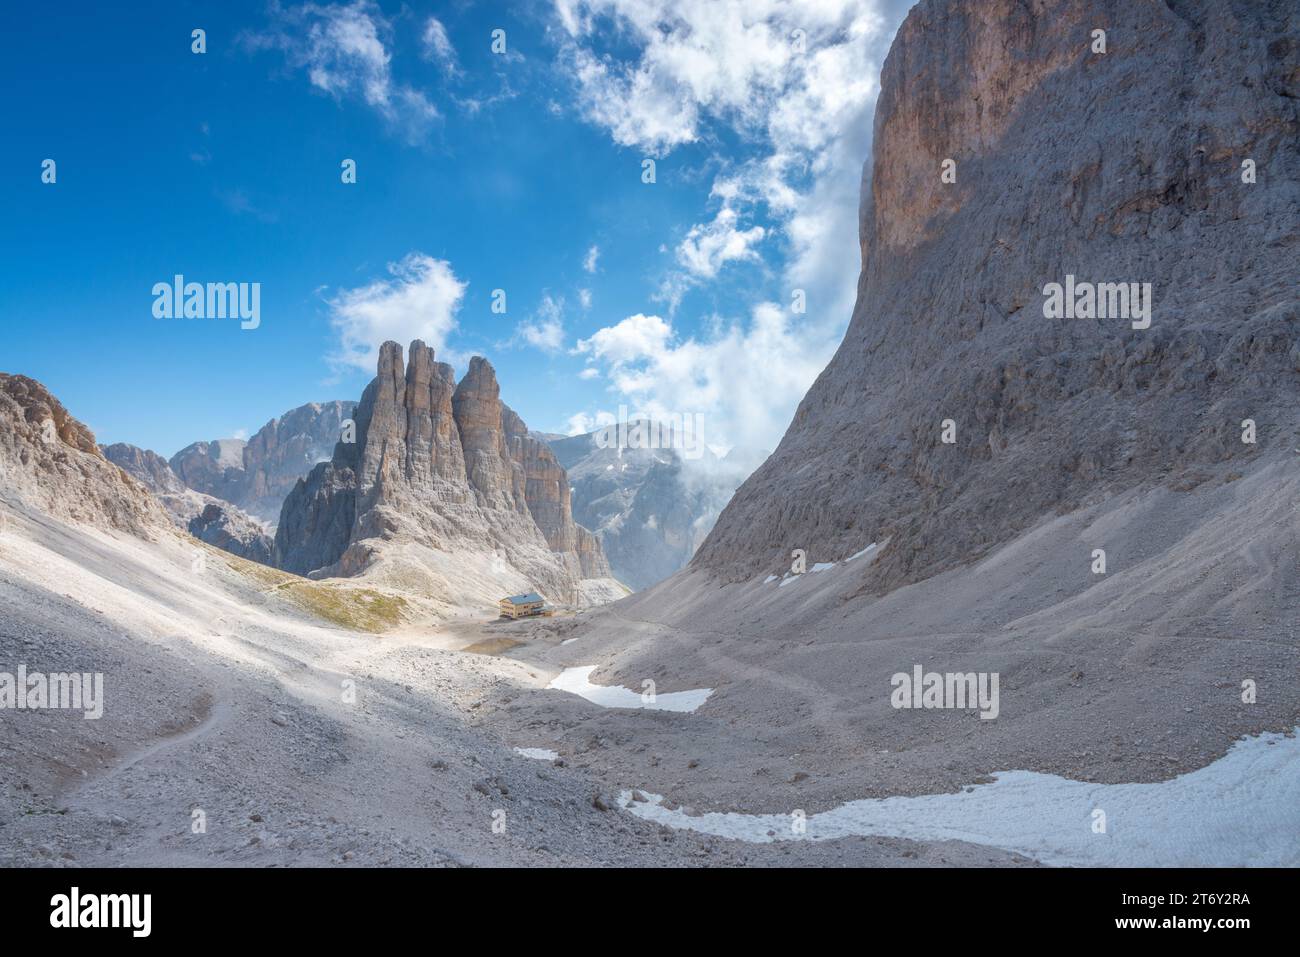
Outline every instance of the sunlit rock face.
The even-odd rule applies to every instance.
[[[7,502],[34,508],[62,519],[149,537],[170,524],[165,512],[145,487],[103,456],[90,429],[77,419],[39,382],[25,376],[0,373],[0,487]]]
[[[610,572],[595,537],[573,522],[567,476],[546,443],[532,439],[521,419],[502,402],[494,369],[484,358],[474,357],[458,385],[450,365],[435,361],[433,350],[417,340],[411,344],[407,364],[397,343],[385,342],[379,352],[377,374],[357,405],[355,442],[339,442],[330,461],[317,466],[290,494],[281,513],[274,560],[285,569],[303,574],[358,574],[375,559],[378,542],[414,542],[446,553],[486,556],[523,576],[554,601],[579,602],[581,580],[607,578]]]

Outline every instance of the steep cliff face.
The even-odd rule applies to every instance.
[[[736,784],[725,800],[629,747],[619,758],[679,803],[758,810],[843,802],[845,795],[938,794],[1014,767],[1087,782],[1163,782],[1216,760],[1245,735],[1295,730],[1300,694],[1294,682],[1299,620],[1300,360],[1296,265],[1300,244],[1300,12],[1294,0],[921,0],[901,27],[885,65],[875,121],[874,161],[860,209],[863,262],[855,311],[840,349],[804,399],[778,449],[737,492],[687,570],[580,622],[573,636],[603,685],[720,689],[700,709],[716,760]],[[905,705],[891,676],[928,672],[994,675],[1002,695],[996,720]],[[1052,284],[1151,283],[1152,308],[1101,315],[1083,287],[1058,314]],[[1274,693],[1243,705],[1242,690],[1258,684]]]
[[[1145,3],[922,0],[903,24],[883,69],[871,178],[861,209],[862,271],[857,305],[842,346],[801,404],[777,452],[743,485],[696,556],[695,565],[733,581],[789,567],[791,549],[806,549],[809,563],[843,559],[874,541],[889,541],[866,573],[865,588],[880,592],[973,561],[1048,516],[1123,490],[1160,485],[1183,489],[1232,477],[1294,453],[1300,397],[1296,264],[1300,243],[1300,11],[1293,2],[1196,0]],[[1104,313],[1081,292],[1071,319],[1044,314],[1050,284],[1150,283],[1150,323],[1115,300]],[[954,160],[955,182],[944,182],[945,160]],[[1257,441],[1243,441],[1246,419],[1254,423]],[[1096,48],[1095,30],[1105,30],[1105,53]]]
[[[495,372],[486,360],[476,356],[458,386],[449,365],[435,361],[433,350],[418,341],[411,343],[409,364],[404,367],[400,345],[388,341],[381,347],[376,378],[367,387],[356,410],[356,443],[339,442],[330,461],[318,465],[286,498],[276,537],[275,563],[290,571],[328,575],[357,575],[410,543],[430,550],[411,560],[439,563],[448,558],[462,562],[462,571],[479,562],[486,569],[481,598],[496,597],[506,581],[532,585],[557,602],[580,603],[583,579],[601,579],[610,575],[597,541],[572,521],[567,478],[547,446],[531,438],[519,417],[501,402]]]
[[[571,565],[571,570],[580,578],[603,578],[612,574],[598,539],[592,532],[574,521],[569,476],[546,441],[531,435],[520,418],[507,407],[503,407],[503,419],[512,459],[521,467],[524,478],[524,496],[529,512],[543,533],[552,552],[576,558],[576,565]]]
[[[100,445],[99,449],[106,459],[121,468],[155,494],[183,494],[188,489],[163,457],[152,451],[125,443],[116,443],[109,445]]]
[[[170,467],[188,487],[231,503],[259,519],[271,523],[277,521],[284,498],[297,482],[318,463],[328,459],[341,434],[343,423],[354,415],[355,402],[331,401],[300,406],[267,423],[250,440],[228,439],[193,443],[172,457]]]
[[[31,507],[63,519],[148,537],[168,524],[168,518],[148,490],[102,456],[89,429],[71,415],[42,384],[25,376],[0,373],[0,496],[10,504]]]
[[[171,517],[176,526],[197,538],[240,557],[265,564],[270,562],[273,540],[259,522],[230,503],[188,488],[172,470],[167,461],[155,452],[124,443],[117,443],[99,448],[106,459],[116,465],[150,491]]]
[[[168,462],[172,470],[186,486],[198,492],[231,501],[241,496],[247,481],[243,466],[243,452],[247,443],[241,439],[228,438],[193,443],[176,453]]]

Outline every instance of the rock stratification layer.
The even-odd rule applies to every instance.
[[[406,561],[402,546],[413,544],[425,547],[418,560],[427,572],[431,560],[441,578],[456,574],[445,566],[449,557],[466,567],[480,563],[503,580],[532,585],[557,602],[581,602],[581,579],[606,579],[610,572],[595,537],[572,521],[567,477],[547,445],[531,438],[519,417],[502,402],[494,370],[486,360],[475,356],[459,385],[449,364],[435,361],[433,349],[413,341],[405,367],[400,346],[390,341],[381,346],[376,377],[367,387],[356,409],[356,442],[339,441],[331,460],[317,466],[286,498],[276,536],[275,561],[281,567],[301,574],[352,575],[369,568],[380,556]],[[483,597],[498,584],[486,584]]]
[[[889,540],[869,572],[869,589],[886,590],[973,561],[1046,517],[1120,490],[1162,484],[1181,489],[1243,473],[1273,456],[1294,456],[1300,391],[1296,265],[1300,242],[1300,13],[1293,2],[1194,0],[1164,3],[921,0],[905,20],[884,66],[875,123],[873,169],[861,208],[862,270],[857,304],[843,343],[801,404],[778,450],[741,488],[694,559],[695,565],[734,580],[789,567],[791,550],[806,549],[809,563],[843,559],[877,540]],[[1070,283],[1150,283],[1150,325],[1118,302],[1078,303],[1077,318],[1047,318],[1045,288]],[[942,179],[946,160],[954,161],[955,183]],[[1096,48],[1096,29],[1106,30],[1105,53]],[[1242,441],[1250,419],[1257,441]]]

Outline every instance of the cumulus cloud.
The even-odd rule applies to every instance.
[[[358,97],[411,142],[420,142],[441,114],[421,91],[394,80],[391,68],[391,56],[387,43],[392,35],[392,27],[372,0],[356,0],[349,4],[327,4],[305,3],[296,7],[272,6],[272,24],[266,32],[245,35],[244,42],[250,49],[278,49],[292,68],[305,71],[311,85],[340,100]]]
[[[563,38],[561,61],[571,71],[583,117],[607,130],[615,142],[658,154],[707,137],[713,130],[728,131],[754,146],[754,155],[719,172],[711,196],[722,204],[711,220],[700,220],[677,246],[679,274],[667,277],[664,298],[674,307],[684,289],[712,279],[727,261],[753,258],[757,242],[779,233],[786,285],[807,289],[811,320],[844,327],[851,309],[858,267],[857,202],[862,164],[867,155],[880,66],[893,33],[912,0],[554,0]],[[601,50],[613,38],[631,41],[637,54],[616,59]],[[735,222],[747,219],[756,224],[739,230]]]
[[[566,426],[566,434],[572,436],[593,432],[597,429],[615,422],[615,417],[609,413],[600,413],[594,416],[580,411],[569,417]]]
[[[745,230],[738,228],[738,213],[733,209],[724,206],[710,223],[693,225],[676,250],[677,259],[692,277],[699,279],[713,279],[726,262],[735,260],[758,259],[753,247],[767,235],[765,229],[758,225]]]
[[[389,277],[377,280],[359,288],[341,290],[327,302],[331,312],[331,323],[338,337],[338,349],[329,359],[338,368],[355,368],[374,374],[380,344],[386,340],[394,340],[404,345],[418,338],[437,351],[442,351],[449,336],[457,326],[456,317],[468,284],[457,278],[450,264],[419,252],[412,252],[398,262],[388,264]]]
[[[600,252],[598,245],[592,245],[587,252],[584,258],[583,265],[584,270],[589,273],[595,273]]]
[[[803,289],[808,312],[789,315],[789,303],[753,302],[747,321],[717,321],[710,336],[678,340],[668,319],[637,314],[590,336],[578,345],[622,399],[681,412],[702,411],[713,425],[712,444],[775,447],[801,397],[833,353],[851,314],[859,268],[858,205],[863,161],[868,157],[879,70],[891,38],[913,0],[554,0],[563,65],[576,88],[576,107],[586,120],[604,129],[615,143],[661,157],[689,143],[742,143],[740,159],[724,160],[712,183],[709,206],[673,245],[672,268],[662,280],[658,296],[672,320],[686,290],[721,280],[728,265],[767,258],[790,296]]]
[[[680,337],[668,319],[636,313],[577,342],[575,351],[609,380],[613,396],[634,406],[633,411],[653,417],[702,414],[704,441],[711,446],[773,449],[788,422],[791,412],[826,361],[820,350],[806,348],[803,332],[788,311],[775,303],[763,302],[755,306],[747,321],[716,322],[709,337]],[[608,410],[586,414],[588,419],[599,423]],[[822,343],[821,348],[833,348],[833,344]]]
[[[518,325],[516,332],[518,338],[529,345],[547,352],[560,352],[563,346],[564,333],[563,316],[564,305],[563,300],[557,300],[546,294],[535,314]]]
[[[637,314],[625,319],[613,326],[600,329],[588,339],[579,340],[575,351],[609,363],[612,367],[619,368],[653,355],[665,352],[674,332],[670,324],[660,317]]]

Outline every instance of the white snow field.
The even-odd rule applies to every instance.
[[[799,814],[706,813],[696,816],[664,807],[660,796],[648,795],[648,802],[633,802],[631,790],[620,794],[620,805],[640,817],[676,828],[757,843],[785,840],[825,840],[856,835],[887,836],[929,841],[954,839],[1014,851],[1055,866],[1171,866],[1226,867],[1300,865],[1300,851],[1293,836],[1300,831],[1300,735],[1266,734],[1238,741],[1226,756],[1203,768],[1161,783],[1093,784],[1035,772],[1013,771],[994,774],[995,781],[955,793],[852,801],[825,812],[806,815],[806,831],[798,833]]]

